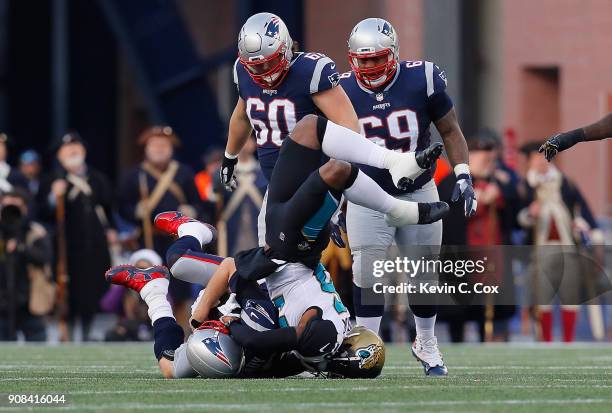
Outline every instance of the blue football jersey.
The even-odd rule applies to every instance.
[[[424,61],[403,61],[398,64],[398,69],[390,83],[381,90],[375,91],[366,88],[359,83],[352,71],[340,75],[340,83],[350,99],[357,114],[363,135],[378,145],[397,151],[405,152],[426,149],[430,144],[430,125],[448,113],[453,106],[452,102],[446,91],[446,73],[433,63]],[[416,190],[432,179],[435,166],[429,171],[424,172],[405,192],[396,188],[388,171],[364,165],[358,166],[389,193],[395,195]]]
[[[283,140],[293,129],[298,121],[306,115],[319,113],[318,109],[311,98],[313,94],[338,86],[339,78],[335,63],[328,57],[320,53],[296,53],[291,63],[287,74],[279,86],[275,89],[264,89],[253,81],[243,66],[236,60],[234,67],[234,81],[237,85],[239,94],[246,104],[246,112],[254,131],[257,143],[257,151],[262,170],[265,176],[269,182]]]

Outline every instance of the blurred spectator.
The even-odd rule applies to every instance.
[[[27,188],[32,196],[36,196],[38,192],[40,184],[39,174],[41,170],[39,154],[35,151],[30,149],[21,154],[19,160],[19,170],[27,181]]]
[[[219,254],[223,256],[232,255],[240,251],[256,247],[258,243],[257,221],[267,183],[255,155],[256,145],[254,139],[249,139],[239,154],[238,161],[236,168],[237,189],[230,193],[224,190],[219,180],[215,191],[224,195],[222,202],[223,206],[218,225],[219,235]]]
[[[0,227],[2,243],[0,273],[0,340],[15,340],[17,331],[21,331],[26,341],[46,341],[46,325],[43,317],[53,308],[55,291],[51,279],[51,271],[50,266],[52,255],[51,243],[43,226],[29,219],[27,208],[29,198],[25,189],[18,188],[4,194],[0,203]]]
[[[453,173],[443,179],[438,188],[441,200],[448,202],[451,207],[450,213],[443,221],[443,236],[442,245],[453,246],[468,245],[485,251],[490,261],[494,260],[503,271],[498,271],[498,279],[510,278],[511,274],[508,268],[501,264],[504,260],[502,248],[484,248],[486,247],[510,244],[511,235],[518,196],[508,172],[499,167],[500,140],[490,133],[481,133],[468,139],[469,163],[478,204],[478,208],[475,215],[469,218],[465,217],[462,204],[449,202],[456,180]],[[444,313],[442,318],[448,319],[452,341],[457,342],[463,341],[465,321],[470,319],[478,321],[481,341],[485,341],[485,331],[486,323],[492,328],[493,317],[497,322],[497,335],[502,338],[506,338],[508,333],[505,322],[514,312],[514,306],[492,306],[485,318],[486,309],[482,306],[457,306]],[[493,332],[489,331],[490,337]]]
[[[538,153],[539,142],[532,142],[523,146],[520,151],[527,157],[528,165],[526,176],[526,192],[525,207],[519,213],[519,223],[529,230],[528,242],[536,246],[530,272],[533,277],[533,289],[538,304],[541,339],[548,342],[552,340],[552,308],[550,304],[557,294],[561,302],[561,311],[563,330],[563,341],[573,342],[578,308],[580,299],[584,273],[581,269],[581,262],[576,245],[582,242],[603,243],[603,236],[585,200],[576,186],[542,155]]]
[[[110,330],[106,334],[105,341],[133,341],[150,340],[150,323],[148,320],[147,307],[141,299],[139,295],[133,291],[117,285],[111,285],[101,302],[101,306],[104,311],[114,313],[119,317],[118,323]],[[146,268],[162,264],[162,259],[154,250],[142,249],[134,252],[129,258],[128,263],[139,268]]]
[[[109,220],[112,197],[111,185],[104,175],[86,164],[86,148],[83,140],[77,133],[71,132],[63,136],[57,145],[57,158],[60,166],[42,182],[38,196],[40,215],[51,225],[55,225],[57,233],[57,268],[65,268],[66,274],[58,273],[59,289],[64,290],[63,285],[67,278],[67,298],[57,304],[64,310],[69,329],[61,332],[61,339],[65,340],[72,336],[72,327],[78,317],[81,321],[83,341],[88,340],[91,325],[101,297],[107,287],[102,275],[110,265],[108,241],[116,237]]]
[[[204,155],[203,159],[204,169],[197,173],[195,177],[195,182],[198,192],[203,203],[201,219],[212,224],[216,224],[216,219],[217,195],[214,191],[215,186],[215,182],[218,178],[218,169],[220,168],[223,158],[223,150],[219,149],[213,149]]]
[[[30,217],[38,217],[38,209],[36,199],[40,185],[40,176],[41,168],[39,156],[37,152],[31,149],[21,153],[19,160],[19,170],[26,180],[27,182],[27,188],[31,196],[30,204],[28,206]]]
[[[173,160],[174,149],[179,143],[179,139],[170,126],[155,126],[144,131],[139,138],[139,143],[144,146],[144,161],[128,171],[121,179],[118,197],[118,212],[123,220],[139,228],[139,247],[155,250],[162,257],[172,241],[166,234],[156,233],[151,220],[159,213],[166,211],[177,210],[190,217],[199,217],[201,210],[201,202],[195,185],[193,172],[190,167]],[[178,323],[187,328],[189,303],[191,296],[191,285],[173,278],[170,283],[170,293],[175,306],[174,310]]]
[[[7,162],[8,156],[8,146],[12,143],[7,134],[0,132],[0,193],[8,192],[17,187],[27,189],[28,186],[26,178],[16,169],[12,168]]]

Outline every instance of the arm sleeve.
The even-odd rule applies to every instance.
[[[298,342],[296,332],[293,327],[289,327],[265,331],[258,331],[244,324],[240,321],[233,321],[229,327],[231,336],[242,346],[247,350],[251,351],[258,356],[269,356],[275,353],[296,350]]]
[[[426,83],[427,103],[427,107],[428,113],[432,121],[437,121],[449,112],[453,108],[453,103],[446,90],[447,84],[447,79],[445,71],[439,68],[438,66],[431,62],[426,61],[424,65]]]
[[[340,76],[336,68],[336,65],[334,61],[325,55],[321,55],[315,62],[310,85],[310,94],[316,93],[336,87],[338,85]],[[308,55],[317,56],[318,54],[307,53],[303,59],[309,59]]]

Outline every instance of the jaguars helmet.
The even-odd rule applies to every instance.
[[[349,63],[358,80],[365,86],[369,88],[377,88],[382,86],[392,79],[397,69],[399,58],[399,44],[396,32],[392,25],[387,21],[381,18],[367,18],[356,25],[351,32],[348,41],[348,45]],[[381,57],[387,57],[385,62],[372,67],[360,67],[359,62],[360,59]]]
[[[383,368],[385,360],[385,348],[384,343],[380,337],[372,331],[362,326],[357,326],[350,330],[337,352],[332,355],[326,367],[326,371],[329,377],[348,378],[375,378],[380,374]]]
[[[246,68],[247,72],[256,83],[265,88],[273,88],[281,82],[286,74],[292,59],[292,40],[285,24],[279,17],[271,13],[264,12],[253,15],[245,22],[240,31],[238,41],[239,62]]]
[[[243,348],[231,338],[227,329],[220,321],[209,321],[202,324],[187,340],[186,349],[187,358],[192,368],[203,378],[227,378],[236,376],[242,368],[244,363],[244,355]]]

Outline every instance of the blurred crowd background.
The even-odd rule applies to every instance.
[[[219,238],[208,250],[226,256],[257,245],[256,222],[266,183],[259,168],[253,139],[238,157],[239,190],[227,194],[218,182],[228,119],[237,95],[231,77],[238,29],[253,12],[270,11],[282,17],[302,49],[332,56],[341,72],[349,70],[345,41],[353,25],[363,18],[377,16],[390,20],[399,32],[401,59],[433,61],[446,70],[449,86],[468,144],[479,207],[477,215],[468,219],[455,207],[444,221],[444,245],[563,245],[579,250],[610,272],[610,259],[600,247],[612,243],[612,141],[581,144],[549,163],[536,150],[548,135],[587,124],[612,111],[612,33],[612,3],[604,0],[421,0],[293,1],[101,0],[97,1],[51,0],[43,2],[0,0],[0,340],[62,341],[75,340],[150,340],[146,310],[136,294],[106,284],[102,275],[110,265],[128,263],[144,267],[163,264],[170,239],[156,232],[150,219],[160,212],[174,209],[218,226]],[[586,306],[456,306],[441,310],[438,336],[454,342],[509,340],[612,340],[609,305],[603,298]],[[351,307],[351,251],[330,245],[323,258],[347,307]],[[389,302],[382,333],[388,341],[409,341],[413,333],[406,301]],[[177,320],[186,326],[189,308],[200,288],[173,279],[170,293]],[[435,177],[442,200],[449,200],[455,177],[445,160],[440,160]],[[511,256],[500,272],[512,281],[533,270],[512,262]],[[561,294],[575,294],[589,286],[578,281]],[[539,263],[554,270],[556,262],[541,259]],[[588,271],[575,262],[576,274]]]

